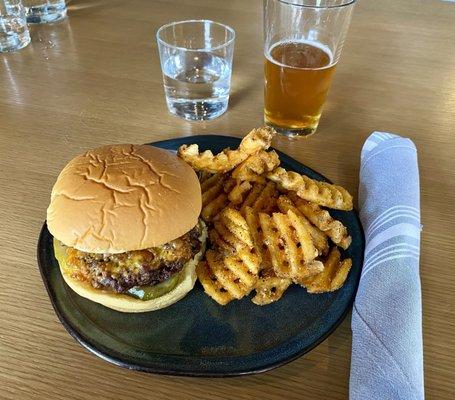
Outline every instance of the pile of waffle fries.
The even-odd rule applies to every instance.
[[[206,293],[218,303],[224,305],[235,299],[240,299],[252,293],[253,304],[264,305],[278,300],[292,283],[304,286],[309,293],[321,293],[337,290],[344,284],[352,264],[351,258],[342,260],[338,247],[346,249],[351,245],[351,239],[345,226],[331,216],[327,209],[352,210],[352,197],[343,187],[318,181],[280,167],[279,155],[274,151],[268,151],[275,132],[272,128],[264,127],[253,130],[243,138],[238,149],[226,149],[215,155],[210,151],[199,152],[198,145],[182,145],[177,153],[200,174],[203,206],[201,216],[208,225],[211,247],[197,267],[197,275]]]

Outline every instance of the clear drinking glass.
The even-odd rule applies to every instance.
[[[27,23],[50,23],[59,21],[66,17],[67,11],[65,0],[23,0],[26,7],[27,13]]]
[[[189,120],[211,120],[223,114],[227,110],[229,96],[235,33],[233,29],[223,24],[207,20],[190,20],[171,23],[163,26],[157,31],[157,39],[167,104],[171,113]]]
[[[341,51],[350,22],[352,11],[356,0],[264,0],[264,45],[265,67],[264,112],[265,121],[279,132],[291,136],[308,136],[316,130]]]
[[[20,0],[0,0],[0,52],[7,52],[21,49],[30,43],[30,37],[26,22],[25,10]]]

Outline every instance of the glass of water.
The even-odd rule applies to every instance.
[[[207,20],[187,20],[168,24],[161,27],[157,33],[157,39],[167,104],[171,113],[189,120],[211,120],[223,114],[227,109],[229,97],[235,34],[233,29],[223,24]]]
[[[66,17],[67,11],[65,0],[23,0],[26,7],[27,15],[27,23],[50,23],[60,21]]]
[[[0,52],[7,52],[21,49],[30,43],[30,35],[26,23],[25,10],[20,0],[0,0]]]

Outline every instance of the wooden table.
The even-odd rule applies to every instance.
[[[304,357],[276,370],[256,376],[224,379],[198,379],[148,375],[121,369],[91,355],[67,334],[54,313],[39,275],[35,255],[38,234],[43,222],[51,188],[58,172],[73,155],[102,144],[125,142],[141,143],[189,134],[218,133],[240,136],[262,123],[262,36],[261,3],[257,1],[172,0],[88,1],[70,1],[68,20],[55,25],[31,27],[32,44],[18,53],[0,55],[0,225],[1,261],[0,292],[0,399],[60,398],[65,399],[191,399],[219,398],[228,399],[282,399],[346,399],[348,392],[351,335],[349,318],[323,343]],[[359,155],[362,144],[372,130],[385,130],[411,137],[418,147],[421,173],[423,225],[421,267],[423,297],[426,391],[428,399],[453,399],[455,395],[455,253],[453,249],[455,190],[455,3],[429,0],[362,0],[358,4],[324,115],[317,134],[307,141],[276,140],[277,147],[355,192],[358,181]],[[231,103],[227,113],[211,123],[189,123],[169,115],[165,106],[160,69],[154,35],[159,26],[171,20],[209,18],[229,24],[237,31]]]

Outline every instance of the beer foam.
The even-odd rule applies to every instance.
[[[272,51],[277,47],[283,45],[294,43],[299,43],[308,45],[319,49],[327,55],[329,59],[329,63],[323,67],[315,68],[306,68],[302,67],[298,69],[310,69],[314,70],[321,69],[325,69],[330,67],[334,65],[334,58],[333,53],[329,47],[319,42],[303,39],[293,39],[289,40],[285,40],[277,42],[270,47],[264,54],[267,59],[272,63],[278,65],[282,67],[293,68],[297,68],[299,67],[290,66],[282,63],[278,61],[271,56]]]

